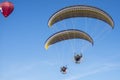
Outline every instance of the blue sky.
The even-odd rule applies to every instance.
[[[13,12],[8,18],[4,18],[2,14],[0,14],[0,80],[49,80],[85,80],[119,80],[120,78],[119,76],[120,72],[120,36],[119,38],[120,31],[120,8],[119,10],[120,5],[120,1],[119,0],[113,1],[114,0],[109,1],[105,0],[28,0],[30,1],[22,0],[8,0],[14,3],[15,8]],[[105,11],[111,15],[115,23],[114,29],[112,30],[109,25],[99,20],[94,19],[82,18],[73,19],[65,20],[55,24],[52,29],[48,28],[47,21],[48,23],[49,18],[53,13],[62,8],[67,6],[71,6],[72,5],[89,5],[94,6],[100,8]],[[52,46],[46,51],[44,48],[44,44],[47,38],[54,33],[58,31],[68,29],[72,29],[70,28],[74,28],[78,29],[83,30],[88,33],[93,37],[94,41],[94,46],[92,46],[88,42],[81,40],[71,40],[55,44]],[[83,54],[83,59],[81,63],[82,64],[75,64],[72,58],[73,58],[74,52],[82,52]],[[68,70],[67,74],[64,75],[60,73],[60,67],[64,65],[68,65]],[[2,3],[3,0],[1,0]]]

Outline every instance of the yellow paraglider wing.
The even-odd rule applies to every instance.
[[[48,26],[50,27],[54,24],[62,20],[70,18],[79,17],[86,17],[95,18],[103,21],[107,23],[113,28],[114,28],[114,23],[112,17],[111,19],[111,15],[110,17],[109,14],[102,10],[98,8],[90,6],[82,5],[77,5],[73,6],[70,6],[62,9],[53,14],[50,18],[48,22]]]
[[[93,46],[93,39],[86,33],[80,30],[74,29],[70,29],[68,30],[64,30],[56,33],[47,39],[46,43],[45,44],[45,49],[48,49],[50,45],[54,44],[61,41],[72,39],[81,39],[89,41]]]

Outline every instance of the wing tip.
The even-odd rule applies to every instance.
[[[49,46],[47,44],[46,43],[45,48],[47,51]]]

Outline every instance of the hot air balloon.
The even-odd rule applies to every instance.
[[[1,9],[1,13],[2,13],[4,17],[8,17],[13,11],[14,10],[14,6],[12,2],[6,1],[2,2],[0,5]]]

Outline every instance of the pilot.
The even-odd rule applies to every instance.
[[[61,67],[60,73],[61,72],[64,74],[66,74],[67,70],[67,68],[68,67],[65,66]]]
[[[82,56],[82,54],[78,54],[74,55],[75,64],[76,63],[80,63]]]

